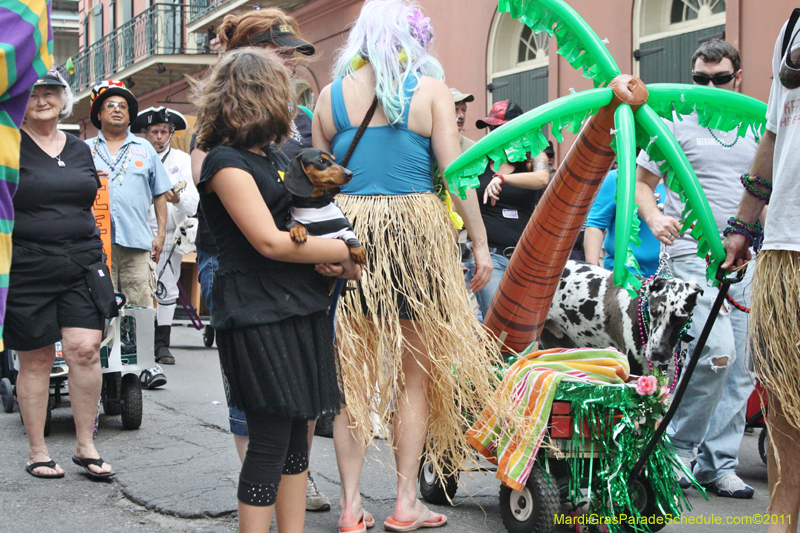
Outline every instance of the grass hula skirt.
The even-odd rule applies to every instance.
[[[759,254],[750,292],[751,318],[749,328],[754,365],[760,382],[778,399],[788,422],[800,431],[800,333],[800,252],[781,250],[762,250]],[[780,473],[780,460],[773,445],[777,467]]]
[[[343,378],[344,394],[356,435],[365,445],[373,440],[369,412],[376,413],[387,425],[398,402],[396,384],[404,382],[401,355],[404,348],[414,350],[401,327],[400,314],[414,319],[412,323],[429,352],[431,360],[427,451],[441,473],[468,460],[476,460],[476,454],[465,438],[465,431],[490,400],[499,381],[495,372],[501,358],[497,346],[473,314],[465,284],[453,227],[443,203],[433,193],[390,196],[360,196],[339,194],[335,200],[352,224],[357,237],[365,246],[368,261],[357,291],[346,291],[337,308],[336,336]]]

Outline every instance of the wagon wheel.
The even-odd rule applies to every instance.
[[[2,400],[2,404],[4,412],[9,413],[13,412],[14,406],[14,395],[13,386],[9,378],[3,378],[0,382],[0,399]]]
[[[504,525],[509,533],[553,533],[555,522],[554,518],[560,511],[558,488],[552,478],[538,468],[534,467],[522,491],[516,491],[504,485],[500,487],[500,511]]]
[[[759,435],[758,442],[758,451],[761,458],[764,464],[768,464],[768,459],[769,439],[767,427],[763,427]]]
[[[109,373],[103,375],[103,379],[102,402],[104,414],[108,416],[115,416],[121,414],[120,394],[121,386],[121,372],[115,372]]]
[[[141,383],[135,374],[127,374],[122,377],[121,386],[121,419],[123,427],[130,430],[139,428],[142,421],[142,394]]]
[[[213,346],[215,337],[215,332],[214,328],[210,325],[206,325],[204,328],[202,336],[203,336],[203,340],[204,346],[209,347],[209,348]]]
[[[650,531],[655,532],[664,528],[666,524],[665,520],[659,520],[658,518],[663,516],[656,502],[656,495],[649,481],[644,476],[639,476],[633,482],[629,489],[633,506],[635,507],[641,517],[647,518],[647,523]],[[622,526],[625,531],[634,531],[634,529],[623,522]],[[629,511],[629,515],[635,514]],[[638,530],[637,531],[641,530],[641,526]]]
[[[458,485],[459,472],[453,469],[451,464],[448,460],[444,477],[439,476],[435,470],[433,462],[427,458],[420,465],[418,477],[420,493],[425,501],[432,504],[449,505],[452,499],[457,493]]]

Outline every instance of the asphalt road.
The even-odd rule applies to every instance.
[[[91,482],[69,461],[74,451],[74,427],[69,406],[53,410],[52,433],[47,441],[51,454],[68,473],[60,480],[35,479],[24,471],[27,444],[17,407],[12,414],[0,413],[0,524],[4,531],[41,533],[130,532],[236,532],[236,491],[239,463],[227,426],[227,415],[216,350],[203,347],[201,333],[187,326],[174,326],[172,341],[178,364],[165,368],[169,382],[163,389],[143,392],[144,419],[140,430],[124,431],[119,417],[101,416],[96,445],[102,456],[113,465],[118,474],[113,482]],[[490,474],[478,472],[461,474],[462,483],[453,508],[430,506],[450,517],[446,531],[485,533],[506,531],[499,515],[499,482]],[[757,454],[757,433],[742,439],[739,474],[757,490],[754,500],[734,500],[708,495],[708,501],[693,489],[686,492],[693,509],[687,516],[745,517],[766,511],[768,500],[766,467]],[[311,457],[311,469],[320,489],[334,502],[331,513],[306,513],[306,532],[336,532],[339,486],[332,440],[316,436]],[[366,508],[375,515],[377,525],[373,531],[382,531],[382,521],[392,513],[394,484],[386,446],[378,441],[378,448],[370,450],[361,485]],[[766,531],[766,526],[731,526],[723,525],[671,525],[662,530],[669,532]],[[561,525],[556,531],[574,531]]]

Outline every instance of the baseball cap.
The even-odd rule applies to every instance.
[[[476,127],[482,129],[491,126],[499,126],[508,122],[522,115],[523,112],[519,105],[509,100],[504,100],[496,102],[492,105],[489,116],[485,118],[476,121]]]
[[[460,93],[456,88],[451,88],[450,91],[453,96],[454,102],[455,103],[467,102],[471,102],[475,99],[472,94],[468,94]]]
[[[292,48],[305,55],[313,55],[315,52],[315,47],[310,43],[295,36],[293,27],[289,24],[285,23],[279,23],[274,25],[268,30],[253,36],[249,41],[249,45],[257,45],[268,42],[280,47],[288,48]]]
[[[34,87],[39,86],[56,86],[65,87],[68,85],[56,75],[52,73],[46,73],[43,77],[38,79],[34,84]]]

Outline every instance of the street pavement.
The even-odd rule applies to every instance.
[[[74,427],[69,406],[53,409],[51,435],[47,439],[50,453],[68,473],[64,479],[36,479],[24,471],[27,442],[17,409],[11,414],[0,413],[0,524],[4,531],[41,533],[130,532],[198,532],[211,533],[236,531],[236,488],[240,464],[228,429],[227,412],[216,349],[203,347],[201,332],[184,324],[173,326],[172,343],[177,365],[164,367],[169,382],[163,389],[143,392],[144,416],[140,430],[123,430],[120,418],[101,415],[96,445],[102,456],[112,464],[118,475],[112,482],[92,482],[69,460],[74,452]],[[500,485],[492,473],[475,472],[461,474],[461,486],[454,501],[455,507],[430,506],[433,510],[446,513],[450,521],[445,531],[487,533],[506,531],[500,518],[498,494]],[[694,488],[686,492],[693,509],[688,516],[748,516],[765,512],[768,504],[767,472],[756,451],[758,432],[744,437],[741,448],[739,474],[757,490],[753,500],[734,500],[710,495],[706,501]],[[383,531],[382,521],[392,513],[395,477],[387,463],[392,458],[385,443],[376,440],[377,448],[370,449],[361,480],[365,507],[375,515],[376,527],[371,531]],[[306,532],[336,532],[339,484],[332,439],[315,437],[309,468],[322,492],[330,498],[334,508],[328,513],[306,513]],[[724,525],[668,525],[663,531],[723,532],[731,529],[748,532],[765,531],[766,526],[732,526]],[[564,526],[557,526],[556,532],[574,531]]]

